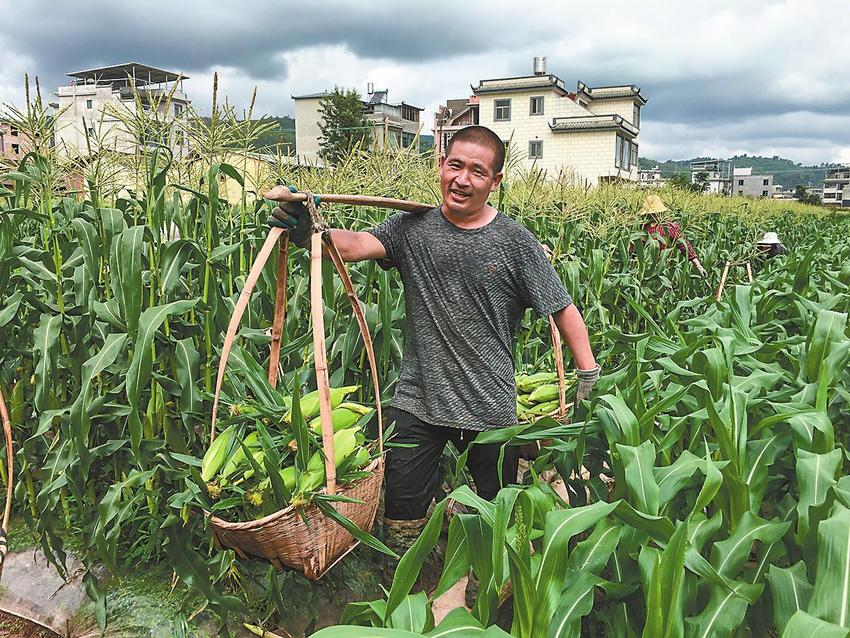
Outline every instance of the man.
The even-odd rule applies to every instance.
[[[786,249],[779,239],[777,232],[765,232],[764,236],[759,241],[757,244],[757,255],[763,259],[768,259],[787,253]]]
[[[707,274],[690,242],[686,238],[678,222],[663,219],[662,215],[670,210],[658,195],[650,194],[645,196],[641,210],[641,214],[648,217],[649,221],[644,225],[644,230],[657,241],[662,249],[670,248],[674,244],[683,255],[687,257],[690,262],[704,279]]]
[[[395,442],[412,446],[390,448],[386,465],[385,542],[400,554],[411,546],[425,524],[427,511],[442,483],[440,457],[447,442],[451,441],[463,452],[479,432],[516,425],[516,393],[512,355],[515,331],[526,308],[533,307],[541,316],[552,315],[575,360],[580,381],[576,398],[585,399],[599,375],[583,320],[532,232],[487,204],[488,196],[500,186],[505,146],[496,134],[482,126],[471,126],[456,132],[439,163],[442,205],[424,213],[398,213],[366,232],[332,229],[334,241],[344,261],[377,260],[383,269],[398,268],[405,291],[406,335],[401,371],[386,419],[395,423]],[[467,463],[480,496],[491,500],[503,484],[516,482],[518,459],[515,449],[507,449],[503,466],[498,469],[499,445],[472,445]],[[285,212],[275,208],[277,223],[293,228],[295,240],[304,244],[310,230],[304,209],[287,205]]]

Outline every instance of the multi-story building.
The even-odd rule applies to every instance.
[[[418,136],[421,129],[420,114],[424,109],[402,102],[398,104],[388,103],[388,90],[375,90],[373,84],[369,83],[367,89],[368,99],[363,102],[363,114],[371,129],[373,147],[383,148],[387,146],[418,150]],[[317,93],[295,96],[291,96],[295,103],[295,144],[298,157],[310,163],[320,163],[319,156],[321,132],[320,125],[322,121],[321,100],[330,94],[326,91]]]
[[[733,191],[736,195],[762,198],[761,197],[767,198],[772,196],[773,188],[773,175],[752,175],[752,167],[733,168]]]
[[[173,152],[178,153],[188,148],[187,138],[184,131],[177,132],[177,124],[186,117],[187,108],[190,102],[182,87],[182,80],[188,77],[181,74],[131,62],[123,64],[69,73],[70,83],[57,89],[58,113],[54,125],[57,151],[70,155],[85,155],[103,146],[121,152],[134,153],[139,143],[146,142],[123,121],[134,116],[139,105],[146,111],[157,109],[156,118],[165,129],[150,132],[150,143],[161,143],[170,137]]]
[[[843,207],[850,207],[850,164],[845,164],[839,166],[827,168],[824,181],[822,200],[825,205],[829,205]]]
[[[638,180],[641,185],[647,187],[660,188],[667,182],[662,176],[660,167],[657,165],[651,168],[638,170]]]
[[[446,146],[455,132],[467,126],[479,124],[479,112],[478,107],[479,101],[477,96],[473,95],[465,99],[448,99],[445,106],[440,105],[438,111],[435,115],[434,130],[434,148],[438,156],[444,153]]]
[[[26,137],[21,134],[15,126],[7,122],[0,121],[0,160],[17,161],[29,150],[29,145]]]
[[[593,87],[579,81],[575,92],[568,91],[562,79],[546,72],[546,57],[536,57],[534,61],[533,75],[483,80],[471,87],[477,102],[471,99],[462,104],[457,99],[441,108],[435,119],[435,138],[441,138],[442,148],[456,129],[476,122],[491,129],[520,152],[520,164],[545,170],[548,176],[566,178],[582,184],[595,185],[602,181],[618,179],[636,181],[638,177],[638,139],[641,109],[647,101],[636,85]],[[458,112],[446,120],[445,111]]]
[[[712,159],[695,161],[690,163],[691,177],[691,183],[695,184],[699,181],[704,181],[707,187],[707,192],[717,194],[730,195],[732,191],[732,171],[730,162]]]

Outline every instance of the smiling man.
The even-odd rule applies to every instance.
[[[486,127],[470,126],[454,134],[439,165],[443,204],[425,213],[398,213],[366,232],[333,229],[333,238],[344,261],[376,260],[384,269],[398,268],[404,288],[406,317],[405,344],[400,374],[386,419],[396,424],[395,442],[411,446],[389,448],[386,469],[385,524],[388,545],[401,554],[418,536],[430,505],[441,486],[441,453],[449,440],[462,452],[479,433],[517,424],[513,352],[515,332],[527,307],[543,316],[552,315],[579,369],[578,399],[585,398],[599,375],[583,320],[534,235],[521,225],[486,203],[501,182],[505,150],[501,139]],[[516,482],[518,459],[516,448],[507,448],[500,472],[498,444],[472,445],[467,463],[480,497],[491,500],[503,484]],[[275,216],[285,226],[296,225],[292,235],[303,245],[307,215],[301,206],[286,205],[283,211],[276,209]]]

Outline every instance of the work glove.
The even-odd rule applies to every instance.
[[[284,202],[274,208],[271,215],[267,219],[267,224],[272,227],[282,228],[290,231],[290,241],[300,247],[309,249],[311,237],[312,225],[308,209],[304,203]],[[316,206],[320,206],[320,199],[317,195],[313,197]],[[293,193],[297,192],[297,187],[289,185],[288,189]]]
[[[577,370],[576,373],[578,382],[575,403],[577,405],[582,401],[588,398],[592,389],[600,377],[601,369],[598,364],[595,368],[588,370]]]

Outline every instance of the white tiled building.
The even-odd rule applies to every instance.
[[[364,101],[364,116],[372,130],[372,143],[377,147],[382,148],[388,145],[396,147],[412,148],[421,129],[420,114],[424,109],[404,103],[392,104],[387,101],[388,90],[375,90],[370,82],[367,90],[369,98]],[[321,130],[318,125],[322,122],[321,100],[329,94],[326,90],[318,93],[295,96],[291,96],[295,102],[296,150],[298,158],[313,164],[321,164],[319,157]]]
[[[661,168],[657,165],[654,167],[642,170],[638,170],[638,181],[643,186],[656,188],[660,188],[665,184],[666,180],[662,176]]]
[[[477,99],[478,123],[491,129],[521,152],[523,166],[545,169],[549,177],[564,176],[582,184],[595,185],[602,181],[617,179],[636,181],[638,177],[638,138],[640,127],[640,110],[647,102],[636,85],[592,87],[578,81],[576,92],[569,92],[560,78],[545,71],[545,58],[535,58],[534,75],[480,81],[472,90]]]
[[[132,153],[137,149],[136,134],[130,131],[118,115],[134,113],[137,108],[137,95],[143,109],[147,111],[154,107],[159,110],[159,121],[176,123],[186,118],[186,110],[190,102],[182,87],[182,82],[187,76],[133,62],[66,74],[72,79],[68,85],[59,87],[57,92],[59,113],[54,124],[56,145],[59,152],[69,155],[86,155],[90,149],[96,152],[98,140],[113,150]],[[186,136],[182,133],[171,137],[175,154],[187,148]],[[170,94],[170,100],[165,99]]]

